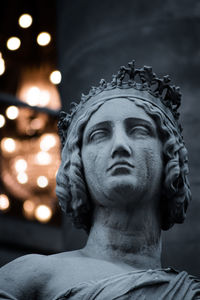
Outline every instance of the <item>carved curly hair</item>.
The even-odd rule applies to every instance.
[[[132,101],[138,106],[143,108],[144,110],[155,122],[163,144],[164,172],[164,176],[161,201],[160,205],[161,213],[161,228],[166,231],[176,223],[183,223],[186,215],[187,207],[191,199],[191,193],[188,178],[188,165],[187,152],[183,140],[178,133],[176,128],[169,121],[159,108],[148,102],[129,97],[127,98]],[[102,105],[109,99],[102,99],[87,108],[81,107],[77,114],[73,119],[68,131],[63,133],[66,137],[66,141],[62,151],[61,164],[57,175],[57,179],[56,193],[62,209],[67,215],[71,217],[73,224],[78,228],[82,228],[89,232],[92,224],[92,215],[93,211],[92,204],[85,180],[84,175],[81,154],[82,139],[84,128],[91,117],[98,109]]]

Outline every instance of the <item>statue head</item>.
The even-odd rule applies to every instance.
[[[182,135],[182,130],[178,120],[179,116],[178,110],[181,100],[181,95],[178,87],[169,85],[170,80],[169,76],[165,76],[161,79],[157,78],[150,67],[145,66],[140,69],[136,69],[133,61],[126,67],[121,67],[117,75],[114,75],[110,84],[101,79],[99,87],[92,88],[88,95],[83,95],[79,104],[75,104],[69,114],[61,112],[59,124],[59,131],[63,148],[62,151],[61,164],[57,176],[57,184],[56,191],[62,210],[70,216],[76,227],[89,231],[92,223],[93,207],[93,202],[85,178],[81,153],[84,130],[92,116],[106,103],[111,100],[116,101],[128,100],[132,102],[141,109],[155,122],[162,146],[163,172],[161,185],[160,204],[161,228],[166,231],[176,223],[181,223],[184,221],[188,204],[191,198],[191,194],[188,179],[188,168],[187,151],[185,147]],[[127,76],[129,81],[125,81]]]

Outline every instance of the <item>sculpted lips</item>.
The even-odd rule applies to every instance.
[[[110,166],[107,170],[108,171],[112,169],[117,166],[122,167],[128,166],[132,168],[134,168],[134,166],[128,162],[126,161],[118,161],[116,162]]]

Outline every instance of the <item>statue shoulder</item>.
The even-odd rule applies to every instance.
[[[1,268],[0,269],[0,299],[30,300],[38,298],[42,300],[45,299],[52,299],[64,289],[72,285],[76,281],[77,273],[72,276],[70,275],[78,265],[76,261],[80,256],[78,251],[73,251],[71,252],[67,252],[51,255],[45,255],[31,254],[20,257],[14,260]]]
[[[51,272],[49,272],[50,265],[48,262],[48,256],[35,254],[30,254],[18,258],[7,264],[0,269],[0,299],[5,298],[4,294],[11,297],[8,299],[35,299],[35,295],[39,291],[43,289],[42,285],[46,282],[50,280]]]

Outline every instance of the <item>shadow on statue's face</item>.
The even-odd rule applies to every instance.
[[[154,205],[157,205],[160,197],[163,167],[162,154],[162,144],[159,139],[155,122],[145,112],[142,108],[136,106],[134,102],[124,98],[108,100],[92,115],[85,128],[83,136],[82,148],[81,152],[85,178],[87,183],[90,194],[93,201],[96,205],[100,205],[120,208],[124,207],[129,208],[134,207],[136,203],[147,205],[150,201]]]

